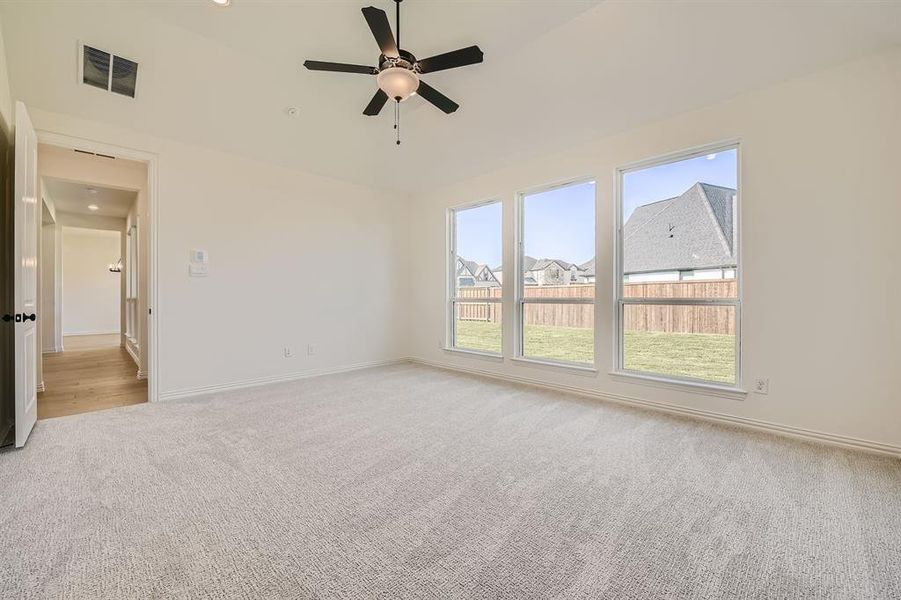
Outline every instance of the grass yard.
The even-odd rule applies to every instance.
[[[735,338],[729,335],[644,332],[627,332],[625,336],[625,369],[650,373],[695,378],[726,383],[735,383]],[[593,333],[592,329],[540,326],[527,326],[525,332],[525,356],[572,362],[591,363],[593,359]],[[501,324],[476,321],[457,321],[457,347],[476,350],[501,353]]]

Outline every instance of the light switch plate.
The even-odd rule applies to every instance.
[[[209,270],[208,265],[204,264],[190,264],[189,267],[189,273],[191,277],[207,277]]]
[[[208,254],[206,250],[200,249],[192,249],[190,254],[191,258],[190,259],[192,263],[199,264],[208,264]]]

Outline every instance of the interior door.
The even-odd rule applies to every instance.
[[[15,421],[15,445],[20,448],[24,445],[36,421],[37,413],[37,258],[38,210],[40,205],[37,196],[37,138],[24,104],[17,101],[16,106],[15,150],[14,221],[14,267]]]

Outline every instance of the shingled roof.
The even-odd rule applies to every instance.
[[[735,240],[734,205],[735,189],[698,182],[680,196],[644,205],[636,208],[624,226],[624,274],[635,273],[712,268],[728,268],[736,266],[734,246]]]

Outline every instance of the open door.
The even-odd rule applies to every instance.
[[[36,421],[37,413],[37,259],[38,210],[40,206],[37,189],[37,138],[24,104],[17,101],[15,120],[15,180],[13,201],[14,205],[14,312],[15,328],[14,340],[15,348],[15,447],[23,447]]]

